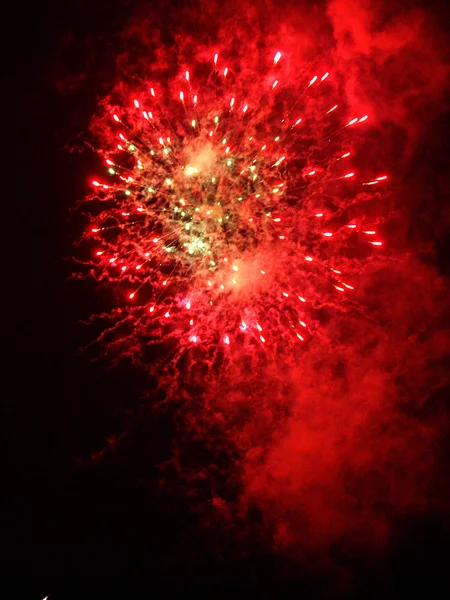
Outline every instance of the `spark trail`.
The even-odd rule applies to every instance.
[[[358,141],[368,126],[368,115],[349,115],[339,103],[332,75],[327,70],[292,83],[282,68],[284,54],[279,50],[261,69],[249,73],[211,53],[209,63],[194,61],[191,66],[165,78],[144,82],[140,87],[122,86],[107,99],[93,126],[99,155],[105,167],[92,182],[93,192],[83,201],[91,219],[82,241],[89,245],[91,257],[86,263],[96,281],[108,281],[119,291],[119,309],[109,315],[113,325],[100,337],[114,336],[114,344],[138,357],[146,346],[163,344],[166,363],[197,347],[229,354],[233,346],[241,352],[297,352],[319,329],[315,311],[322,306],[349,302],[357,281],[340,266],[348,266],[348,250],[363,247],[374,253],[383,244],[372,223],[361,214],[360,204],[371,199],[370,192],[382,186],[388,176],[378,173],[360,174],[352,164]],[[126,323],[125,334],[119,328]]]

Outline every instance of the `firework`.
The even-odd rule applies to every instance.
[[[354,166],[355,142],[367,127],[368,114],[352,115],[336,101],[336,86],[327,70],[290,79],[283,68],[283,53],[278,51],[256,70],[245,70],[212,52],[208,63],[196,61],[179,72],[132,88],[123,86],[108,98],[94,128],[104,168],[92,182],[93,190],[84,203],[90,207],[90,223],[84,237],[88,242],[92,257],[88,262],[92,276],[116,286],[120,310],[112,314],[114,332],[122,322],[129,325],[125,339],[141,339],[140,345],[174,341],[175,354],[192,347],[232,349],[256,347],[276,349],[281,342],[301,346],[314,336],[318,327],[316,312],[321,305],[346,301],[357,283],[341,265],[349,266],[347,249],[363,246],[375,253],[382,242],[371,222],[353,208],[370,197],[370,191],[380,187],[387,175],[376,173],[363,177]]]

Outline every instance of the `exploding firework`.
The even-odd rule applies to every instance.
[[[90,223],[83,239],[88,242],[92,257],[87,261],[92,277],[117,287],[119,308],[111,313],[112,325],[101,337],[111,336],[120,347],[142,354],[147,346],[163,344],[166,362],[202,349],[232,360],[259,349],[265,353],[294,352],[320,332],[319,309],[350,301],[355,285],[350,257],[368,257],[383,244],[361,206],[377,196],[370,191],[377,190],[388,177],[378,173],[363,173],[356,166],[357,143],[368,126],[368,114],[353,115],[337,101],[338,86],[329,72],[301,73],[292,78],[283,66],[283,53],[279,51],[253,70],[243,69],[236,60],[228,62],[212,51],[207,60],[196,59],[187,67],[135,87],[122,85],[104,102],[102,114],[93,122],[98,152],[105,167],[92,183],[93,191],[83,204],[89,207]]]
[[[185,492],[193,511],[206,526],[221,554],[220,533],[232,531],[258,541],[254,548],[273,543],[312,565],[337,555],[339,574],[349,547],[350,565],[367,548],[384,544],[397,515],[425,506],[433,458],[434,425],[424,427],[420,414],[441,375],[435,357],[444,352],[437,283],[431,267],[424,267],[408,240],[422,188],[411,173],[422,159],[407,159],[429,106],[424,88],[435,89],[432,65],[436,64],[428,29],[422,41],[401,19],[382,29],[370,6],[354,15],[345,2],[331,2],[327,12],[335,36],[327,44],[316,35],[327,29],[316,15],[285,13],[277,3],[267,10],[219,11],[215,20],[208,6],[178,14],[166,35],[145,12],[121,36],[127,47],[115,46],[114,68],[121,73],[91,124],[89,145],[101,159],[89,177],[90,193],[79,205],[87,221],[78,251],[80,276],[92,278],[101,310],[91,319],[88,337],[110,356],[141,363],[154,407],[166,401],[175,431],[158,479],[169,492]],[[123,405],[120,435],[109,436],[105,449],[113,451],[133,426],[127,398]],[[385,184],[395,172],[396,196]],[[139,427],[149,413],[136,410]],[[159,423],[152,419],[149,439]],[[91,454],[96,462],[105,450]]]

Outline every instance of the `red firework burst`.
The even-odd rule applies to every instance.
[[[361,245],[374,250],[382,244],[374,228],[361,211],[361,200],[371,200],[370,189],[378,188],[387,177],[377,172],[365,177],[353,163],[359,136],[367,126],[368,115],[349,115],[336,101],[338,85],[327,71],[291,79],[283,69],[283,55],[278,51],[266,65],[243,71],[238,62],[224,62],[212,52],[208,63],[197,59],[189,67],[136,87],[122,85],[106,102],[94,128],[105,170],[92,183],[95,191],[89,195],[90,225],[84,236],[92,249],[90,275],[115,285],[121,294],[121,310],[113,314],[113,331],[123,322],[133,325],[120,341],[140,339],[137,346],[174,340],[175,356],[192,347],[249,349],[259,345],[276,350],[280,343],[291,348],[308,340],[317,329],[317,309],[329,303],[347,302],[355,286],[349,256],[357,256]]]

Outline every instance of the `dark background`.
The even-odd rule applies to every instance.
[[[86,183],[96,167],[91,155],[70,153],[65,149],[86,128],[103,84],[113,66],[111,54],[115,36],[126,18],[131,4],[77,1],[15,8],[15,17],[4,22],[6,44],[3,54],[4,96],[11,104],[3,116],[4,148],[12,166],[4,165],[3,220],[3,293],[9,307],[3,311],[5,377],[2,398],[3,457],[5,464],[1,500],[2,575],[18,582],[32,581],[33,589],[21,598],[107,597],[113,590],[77,583],[78,576],[149,576],[153,583],[147,595],[166,597],[191,585],[210,586],[212,597],[226,597],[228,584],[243,583],[260,596],[290,594],[294,588],[310,596],[334,595],[327,582],[303,573],[289,559],[251,544],[244,553],[230,534],[216,535],[200,529],[182,494],[174,486],[162,490],[156,465],[169,457],[173,426],[170,414],[155,416],[141,400],[142,376],[123,367],[109,371],[102,362],[88,365],[77,349],[90,337],[75,321],[95,311],[97,299],[89,293],[89,285],[66,280],[72,268],[63,258],[73,255],[72,241],[79,235],[79,224],[69,214],[69,208],[86,192]],[[352,566],[356,578],[350,594],[369,598],[440,593],[449,590],[446,571],[450,540],[442,523],[431,515],[426,520],[400,523],[390,550],[383,559],[369,565],[356,557]],[[73,93],[67,93],[71,74],[86,71],[93,74]],[[448,256],[448,237],[439,245],[439,267],[445,273]],[[120,452],[112,453],[110,447],[126,428],[130,433],[121,441]],[[449,151],[441,133],[431,132],[444,155]],[[101,451],[103,460],[87,460]],[[166,584],[159,593],[154,582]],[[442,15],[448,17],[450,12],[441,5]],[[441,468],[448,467],[445,456]]]

